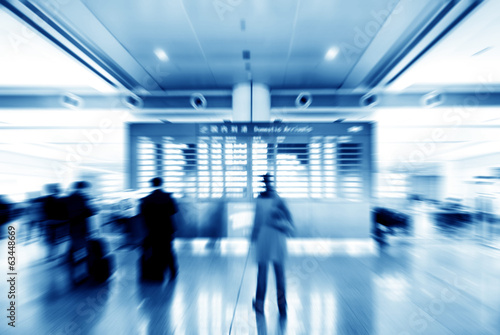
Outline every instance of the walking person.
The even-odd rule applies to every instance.
[[[11,203],[5,196],[0,194],[0,241],[5,235],[3,225],[8,226],[5,224],[9,223],[12,218],[12,207],[13,207]],[[6,227],[5,230],[7,229]]]
[[[156,177],[151,180],[151,184],[154,189],[149,195],[141,199],[140,212],[143,218],[146,229],[146,236],[143,243],[143,255],[141,259],[142,273],[142,279],[163,280],[164,272],[168,266],[170,270],[171,279],[175,279],[178,272],[177,262],[173,247],[174,234],[177,229],[172,217],[178,210],[177,205],[171,194],[163,191],[162,188],[163,182],[162,178]]]
[[[65,200],[60,196],[61,190],[59,184],[55,183],[56,184],[49,184],[45,185],[45,188],[47,195],[41,199],[41,207],[42,217],[44,221],[45,230],[48,247],[48,255],[47,260],[51,261],[59,257],[58,247],[61,241],[60,231],[67,222],[68,215]],[[36,200],[32,202],[36,204],[40,201]],[[32,210],[39,211],[35,206]],[[37,213],[31,213],[37,215]]]
[[[80,181],[73,184],[74,191],[65,199],[68,213],[69,225],[69,232],[71,241],[70,254],[72,262],[76,262],[75,253],[78,252],[77,259],[80,259],[80,251],[86,249],[86,243],[89,236],[89,218],[96,214],[97,214],[97,209],[91,204],[88,192],[91,187],[91,183],[84,181]]]
[[[45,198],[40,196],[38,197],[34,197],[28,200],[27,201],[27,207],[24,212],[25,219],[26,233],[26,242],[31,243],[33,237],[38,237],[37,229],[41,229],[43,234],[45,215],[43,205]]]
[[[287,254],[286,237],[292,234],[294,227],[291,215],[285,203],[279,196],[272,186],[272,177],[269,173],[263,176],[264,190],[256,200],[256,206],[254,224],[251,237],[251,241],[256,253],[256,260],[258,264],[258,270],[256,296],[253,302],[253,308],[258,314],[263,314],[264,310],[264,303],[267,286],[267,275],[269,262],[273,263],[275,273],[277,290],[277,301],[280,315],[286,318],[286,288],[284,272],[284,265]]]

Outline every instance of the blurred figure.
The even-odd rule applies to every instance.
[[[147,231],[146,236],[143,242],[143,254],[141,258],[141,263],[142,271],[141,275],[143,279],[150,279],[163,280],[164,271],[168,267],[171,272],[171,279],[175,279],[178,272],[176,257],[172,248],[173,236],[176,230],[176,226],[172,217],[178,210],[177,205],[170,193],[166,193],[162,189],[163,180],[158,177],[151,179],[151,186],[156,189],[141,200],[140,211]]]
[[[88,219],[97,213],[97,211],[91,204],[89,195],[87,193],[91,186],[90,182],[80,181],[73,184],[74,191],[66,199],[69,223],[69,231],[71,243],[70,252],[71,261],[75,262],[75,252],[82,250],[86,247],[86,241],[89,236],[89,224]]]
[[[1,240],[4,236],[4,230],[3,226],[10,222],[12,216],[11,213],[12,205],[7,199],[4,195],[0,195],[0,238]]]
[[[23,213],[25,219],[26,233],[26,242],[30,243],[33,237],[38,237],[38,229],[42,230],[46,227],[43,227],[44,221],[45,219],[43,211],[43,198],[38,192],[34,192],[29,195],[29,200],[27,200],[25,206]]]
[[[49,184],[44,187],[47,194],[48,195],[40,199],[41,205],[41,209],[47,242],[49,250],[48,255],[48,262],[58,257],[58,246],[61,241],[61,230],[68,224],[67,221],[68,215],[65,201],[60,196],[61,190],[59,184]],[[35,200],[33,205],[36,205],[37,200]],[[35,207],[33,211],[37,210]]]
[[[258,272],[256,297],[253,303],[253,307],[257,313],[263,314],[264,310],[264,303],[267,285],[267,279],[268,263],[273,262],[277,288],[277,301],[280,314],[282,317],[286,317],[286,293],[284,271],[284,263],[287,255],[286,236],[291,234],[294,229],[291,215],[285,203],[273,188],[270,174],[265,174],[263,178],[265,189],[256,200],[256,207],[254,223],[251,238],[256,254],[256,260],[258,264]]]

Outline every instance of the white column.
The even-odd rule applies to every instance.
[[[444,185],[443,200],[447,198],[463,198],[465,194],[464,193],[464,179],[465,177],[463,168],[457,162],[449,161],[444,163],[443,175],[444,179]]]
[[[252,90],[252,95],[253,99],[252,104],[252,118],[254,122],[270,122],[270,111],[271,105],[270,92],[268,86],[258,83],[254,83]]]
[[[251,83],[241,83],[234,86],[233,91],[233,121],[248,122],[252,121],[255,122],[270,122],[270,112],[271,102],[269,89],[266,85],[258,83],[254,83],[251,87]]]
[[[250,83],[241,83],[234,86],[233,89],[232,103],[233,111],[233,121],[238,122],[251,122],[251,88]]]

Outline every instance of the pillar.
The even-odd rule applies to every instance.
[[[251,122],[251,86],[250,82],[247,83],[241,83],[234,86],[233,91],[232,103],[233,111],[233,122]]]
[[[257,83],[253,84],[252,91],[252,116],[253,122],[270,122],[270,109],[271,105],[270,92],[268,87],[263,84]]]
[[[271,104],[269,88],[266,85],[258,83],[249,83],[241,83],[234,86],[233,91],[233,121],[238,122],[270,122],[270,110]]]

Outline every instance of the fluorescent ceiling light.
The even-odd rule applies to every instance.
[[[165,51],[161,49],[158,48],[157,50],[156,48],[154,52],[155,54],[159,60],[164,62],[169,60],[169,58]]]
[[[329,61],[333,60],[338,54],[339,52],[339,48],[337,47],[331,47],[327,52],[325,56],[325,59]]]

